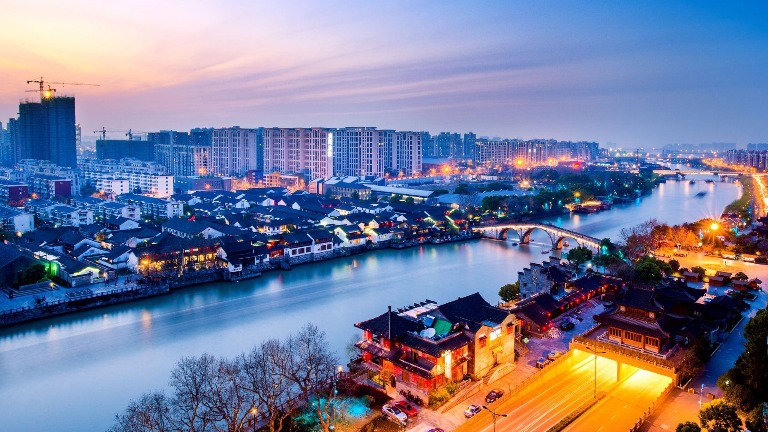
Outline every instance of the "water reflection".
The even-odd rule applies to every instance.
[[[442,302],[477,291],[493,302],[500,286],[516,280],[517,272],[532,262],[540,262],[549,256],[540,252],[552,248],[548,235],[534,231],[531,244],[515,246],[510,242],[486,240],[379,252],[295,267],[291,272],[267,272],[263,277],[238,283],[220,283],[184,289],[165,296],[104,308],[0,330],[0,392],[3,426],[11,430],[46,430],[54,418],[57,431],[105,430],[114,414],[142,392],[163,386],[170,370],[181,356],[208,352],[229,357],[243,351],[267,337],[283,337],[309,320],[323,327],[339,354],[355,330],[352,323],[383,313],[388,305],[398,307],[428,298]],[[546,221],[597,237],[617,237],[620,228],[637,224],[652,217],[674,224],[715,214],[741,194],[738,186],[729,184],[705,185],[669,182],[650,196],[595,214],[552,217]],[[705,197],[694,197],[699,188],[711,191]],[[40,406],[46,406],[46,418],[38,415]]]

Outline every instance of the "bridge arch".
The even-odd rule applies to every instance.
[[[524,244],[529,243],[531,234],[538,229],[545,232],[549,236],[553,249],[561,249],[565,241],[569,239],[573,241],[580,246],[584,246],[589,247],[595,250],[599,250],[600,239],[549,224],[535,223],[510,223],[508,224],[478,227],[474,229],[481,232],[484,237],[494,238],[498,240],[507,240],[510,229],[516,234],[520,243]]]
[[[557,239],[553,244],[553,248],[558,250],[562,249],[563,245],[564,245],[565,241],[573,241],[576,245],[580,247],[584,245],[581,240],[573,236],[569,235],[564,235],[557,238]],[[594,246],[593,249],[595,249]]]

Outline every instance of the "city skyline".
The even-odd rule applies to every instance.
[[[0,118],[15,117],[20,99],[35,100],[34,86],[25,81],[41,77],[53,81],[97,83],[100,87],[57,86],[58,95],[75,94],[78,99],[77,119],[87,137],[95,129],[188,130],[195,127],[314,127],[374,126],[382,129],[472,132],[489,136],[599,141],[628,148],[680,142],[766,142],[768,126],[763,120],[768,90],[760,78],[766,74],[768,33],[761,25],[767,13],[765,5],[749,3],[734,5],[663,3],[637,5],[567,2],[555,8],[536,3],[498,4],[475,9],[458,2],[359,5],[352,3],[208,3],[132,3],[131,7],[104,5],[83,1],[65,5],[41,2],[8,4],[0,21],[4,78],[0,84]]]

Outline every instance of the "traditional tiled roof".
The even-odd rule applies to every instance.
[[[654,300],[654,290],[648,289],[644,289],[633,287],[628,287],[625,291],[614,296],[613,300],[616,304],[639,309],[651,312],[661,312],[661,309]]]
[[[354,324],[359,328],[388,339],[398,339],[403,337],[409,332],[417,332],[422,330],[426,327],[422,323],[401,316],[393,312],[387,312],[372,319]]]
[[[454,324],[461,322],[475,325],[474,332],[481,326],[488,323],[501,324],[510,314],[508,311],[492,306],[486,301],[482,297],[478,292],[465,297],[461,297],[456,300],[438,306],[439,312]]]
[[[435,357],[439,357],[447,350],[452,351],[470,344],[473,340],[463,332],[456,332],[436,341],[432,339],[425,338],[413,333],[407,333],[401,340],[402,344]]]
[[[622,314],[612,313],[595,315],[595,321],[604,325],[630,331],[636,333],[661,339],[669,337],[669,333],[665,332],[656,321],[639,319]]]

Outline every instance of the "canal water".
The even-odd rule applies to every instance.
[[[531,245],[513,246],[513,241],[476,240],[464,243],[432,245],[402,250],[388,250],[296,267],[292,271],[266,273],[263,277],[238,283],[218,283],[184,289],[162,297],[59,317],[0,330],[0,431],[96,431],[108,429],[115,414],[143,392],[165,387],[171,370],[180,357],[207,352],[223,356],[234,356],[268,337],[284,337],[309,321],[325,330],[333,347],[344,359],[346,346],[357,334],[353,324],[385,312],[388,304],[396,308],[427,299],[444,302],[478,291],[489,301],[495,304],[499,287],[516,280],[517,272],[530,263],[545,260],[550,245],[546,234],[535,233]],[[703,182],[703,177],[692,186],[688,181],[663,184],[650,195],[597,214],[562,216],[547,221],[600,238],[618,239],[620,229],[654,218],[672,224],[720,215],[724,206],[741,196],[740,185]]]

